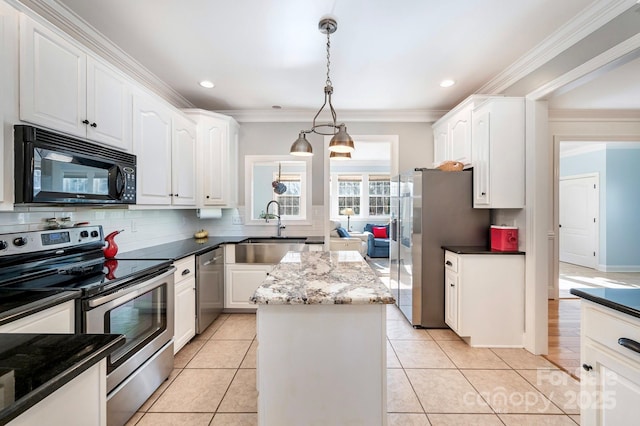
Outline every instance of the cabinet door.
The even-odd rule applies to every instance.
[[[453,330],[457,332],[459,331],[459,311],[458,307],[459,300],[459,296],[458,274],[448,269],[445,269],[445,323]]]
[[[581,409],[581,424],[586,426],[603,425],[629,425],[636,424],[640,411],[640,363],[614,353],[596,344],[585,342],[582,363],[592,368],[589,372],[583,371],[581,379],[581,393],[580,397]]]
[[[75,310],[74,301],[68,301],[14,321],[0,327],[0,333],[75,333]]]
[[[82,51],[53,32],[43,27],[24,15],[21,15],[20,22],[21,29],[20,56],[20,116],[22,120],[82,137],[86,137],[86,126],[83,122],[86,118],[86,56]]]
[[[137,204],[164,205],[171,205],[171,114],[164,106],[141,94],[135,94],[133,100],[133,106],[134,152],[137,156]]]
[[[473,175],[474,185],[474,207],[489,207],[490,201],[490,179],[489,175],[490,171],[490,112],[487,110],[482,110],[474,114],[472,131],[473,135],[472,156],[472,160],[474,168]]]
[[[13,125],[18,122],[18,110],[19,102],[18,97],[18,60],[19,32],[18,25],[19,19],[17,10],[0,0],[0,65],[0,112],[0,167],[4,172],[0,173],[0,210],[13,210],[14,193],[13,182],[13,173],[6,172],[13,169]]]
[[[195,276],[179,282],[175,286],[175,306],[174,339],[174,354],[176,353],[195,336],[196,311],[195,288]]]
[[[225,159],[227,158],[228,136],[228,126],[226,121],[207,117],[202,125],[202,135],[201,146],[203,158],[203,205],[208,206],[217,206],[224,205],[228,202],[225,198],[225,186],[229,184],[230,179],[227,176],[229,164]]]
[[[274,265],[236,264],[226,266],[225,283],[225,309],[257,309],[256,305],[250,303],[249,299],[260,285],[266,278],[268,273],[272,270]]]
[[[177,205],[184,205],[195,206],[196,202],[196,128],[195,123],[181,116],[174,116],[173,125],[172,156],[172,204]]]
[[[449,146],[448,141],[449,141],[448,130],[448,124],[444,123],[436,128],[434,131],[434,163],[438,164],[450,159],[450,156],[448,150]]]
[[[90,123],[87,128],[87,138],[110,145],[114,147],[128,152],[132,150],[131,141],[131,115],[132,111],[131,92],[128,82],[107,65],[89,57],[87,61],[87,119]]]
[[[471,159],[472,140],[471,133],[471,111],[468,107],[453,116],[449,124],[449,160],[456,160],[466,159],[467,161]]]

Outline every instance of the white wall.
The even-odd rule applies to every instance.
[[[242,123],[240,132],[238,172],[239,209],[224,209],[222,219],[197,219],[195,210],[132,210],[112,208],[106,209],[71,208],[19,208],[14,212],[0,212],[0,233],[42,229],[47,218],[71,217],[72,222],[86,222],[102,225],[106,234],[112,231],[122,229],[126,230],[116,238],[121,252],[192,237],[193,233],[202,228],[207,229],[211,236],[236,236],[241,235],[266,236],[275,234],[275,223],[248,226],[233,224],[233,216],[244,218],[244,155],[271,155],[288,154],[290,146],[306,123]],[[426,123],[351,123],[348,130],[354,134],[398,134],[400,138],[400,160],[401,170],[431,164],[433,147],[431,125]],[[311,225],[289,226],[284,230],[284,235],[295,236],[316,236],[324,234],[324,182],[322,146],[322,136],[313,135],[308,138],[313,145],[315,154],[313,160],[313,201]],[[12,170],[3,170],[4,176],[12,181]]]

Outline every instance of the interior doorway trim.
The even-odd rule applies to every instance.
[[[588,136],[582,135],[553,135],[553,164],[552,171],[553,175],[552,192],[553,217],[552,222],[552,230],[549,234],[551,245],[553,250],[550,270],[551,274],[548,291],[551,299],[559,299],[559,197],[560,167],[560,146],[561,142],[590,142],[594,143],[611,142],[636,142],[640,139],[640,135],[592,135]]]

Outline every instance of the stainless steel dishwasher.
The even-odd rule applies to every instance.
[[[224,247],[220,247],[196,256],[196,333],[200,334],[215,320],[222,311],[224,306]]]

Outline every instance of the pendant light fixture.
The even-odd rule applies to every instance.
[[[320,20],[318,27],[320,32],[327,35],[326,52],[327,50],[327,75],[326,84],[324,88],[324,102],[314,117],[311,130],[301,130],[298,138],[292,145],[290,151],[290,155],[306,156],[313,155],[311,144],[306,140],[306,134],[310,133],[314,133],[322,135],[333,135],[329,145],[329,151],[337,153],[350,153],[354,151],[354,142],[347,132],[345,123],[337,124],[337,116],[331,101],[333,90],[332,83],[330,79],[330,34],[334,33],[337,29],[337,21],[331,17],[325,17]],[[315,123],[318,117],[327,104],[331,114],[332,121],[328,123]]]

